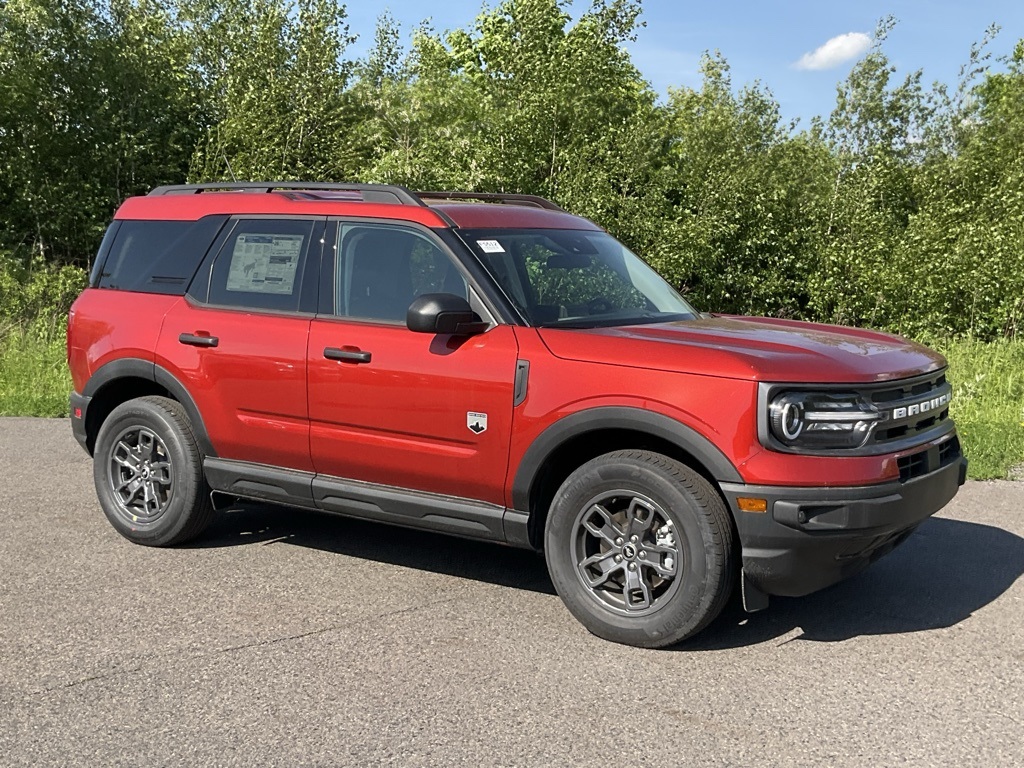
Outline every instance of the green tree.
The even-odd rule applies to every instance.
[[[818,269],[810,276],[810,308],[820,318],[830,322],[889,327],[905,316],[906,280],[902,279],[898,255],[901,238],[920,201],[915,193],[915,175],[925,152],[924,133],[931,116],[929,99],[921,85],[921,71],[911,73],[900,84],[892,85],[895,69],[881,47],[894,22],[891,18],[879,22],[874,46],[837,88],[837,105],[826,125],[813,128],[829,144],[834,158],[820,228],[821,256]]]
[[[758,84],[733,92],[727,62],[718,54],[702,58],[702,87],[672,89],[666,106],[668,150],[661,178],[663,201],[650,248],[655,266],[701,308],[716,311],[800,317],[805,312],[807,275],[815,269],[816,247],[813,224],[820,211],[821,181],[831,161],[826,147],[811,135],[791,137],[791,127],[784,124],[772,94]]]
[[[262,178],[319,180],[344,177],[352,172],[346,145],[350,121],[345,105],[344,93],[352,65],[341,57],[350,42],[344,7],[330,0],[259,0],[250,3],[239,0],[185,0],[180,11],[192,31],[197,76],[208,121],[207,133],[192,159],[190,175],[195,180],[250,179]]]
[[[922,168],[920,175],[920,209],[907,226],[902,262],[906,282],[912,286],[906,304],[915,310],[905,329],[911,333],[971,334],[985,338],[1016,335],[1021,329],[1024,298],[1024,39],[1003,62],[1005,71],[985,72],[951,123],[956,131],[950,151],[942,152]]]
[[[157,0],[116,0],[108,6],[83,0],[15,0],[0,6],[0,227],[0,246],[24,247],[53,260],[84,263],[95,248],[115,206],[126,196],[182,176],[195,141],[192,98],[186,82],[188,51],[173,24],[171,9]]]
[[[420,187],[436,186],[546,194],[584,214],[617,209],[610,201],[628,181],[630,134],[653,115],[654,96],[621,47],[636,28],[639,6],[621,1],[596,3],[572,25],[564,3],[556,0],[509,0],[492,11],[483,12],[471,30],[459,29],[442,36],[424,28],[415,33],[411,53],[398,64],[393,31],[385,27],[379,34],[372,61],[389,61],[389,74],[355,86],[365,89],[364,103],[371,105],[364,127],[374,149],[366,178],[397,181]]]
[[[108,32],[95,5],[85,0],[15,0],[0,6],[0,205],[5,222],[0,237],[8,248],[23,246],[67,260],[80,254],[94,238],[99,212],[109,199],[101,167],[110,139],[98,117],[104,109],[103,75],[108,57]]]

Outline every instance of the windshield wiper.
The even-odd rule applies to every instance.
[[[543,328],[564,328],[579,329],[646,324],[692,320],[697,316],[691,313],[652,312],[645,310],[637,310],[629,309],[606,314],[551,321],[537,325]]]

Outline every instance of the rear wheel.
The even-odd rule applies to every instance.
[[[607,640],[645,647],[664,647],[696,634],[717,616],[731,594],[734,577],[732,524],[721,498],[703,477],[673,459],[647,451],[629,450],[607,454],[582,465],[565,480],[552,505],[545,529],[545,554],[554,586],[571,612],[593,633]]]
[[[94,454],[94,479],[101,507],[109,521],[119,533],[135,543],[153,546],[167,546],[182,543],[196,537],[206,528],[213,515],[210,491],[203,474],[202,456],[187,416],[179,403],[166,397],[148,396],[123,403],[112,411],[99,431]]]

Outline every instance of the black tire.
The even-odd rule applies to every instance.
[[[714,488],[699,474],[667,456],[641,450],[624,450],[603,455],[579,467],[562,484],[551,507],[545,530],[545,556],[554,586],[572,614],[592,633],[607,640],[641,647],[656,648],[671,645],[698,633],[717,617],[731,595],[735,578],[732,524],[724,504]]]
[[[151,546],[169,546],[186,542],[201,534],[213,517],[210,489],[203,473],[202,456],[187,415],[179,403],[166,397],[148,396],[125,402],[114,409],[101,426],[94,451],[94,479],[101,507],[108,520],[121,535],[135,543]]]

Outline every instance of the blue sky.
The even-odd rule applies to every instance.
[[[770,0],[756,2],[644,0],[642,19],[646,24],[630,47],[635,65],[660,94],[670,86],[699,86],[698,62],[702,51],[719,49],[731,66],[734,87],[760,80],[775,95],[786,119],[800,118],[802,126],[814,115],[827,115],[834,106],[836,84],[845,77],[866,45],[880,18],[891,14],[899,21],[883,47],[901,75],[923,68],[925,84],[938,80],[955,86],[960,66],[968,60],[971,43],[981,40],[987,27],[994,22],[1003,28],[990,49],[996,55],[1008,54],[1016,41],[1024,36],[1024,0],[887,0],[830,1]],[[436,31],[471,27],[484,4],[479,0],[443,0],[436,2],[397,0],[371,3],[348,0],[350,30],[360,38],[349,54],[361,55],[372,42],[376,18],[386,7],[407,32],[428,17]],[[570,10],[577,15],[589,8],[589,2],[576,0]]]

